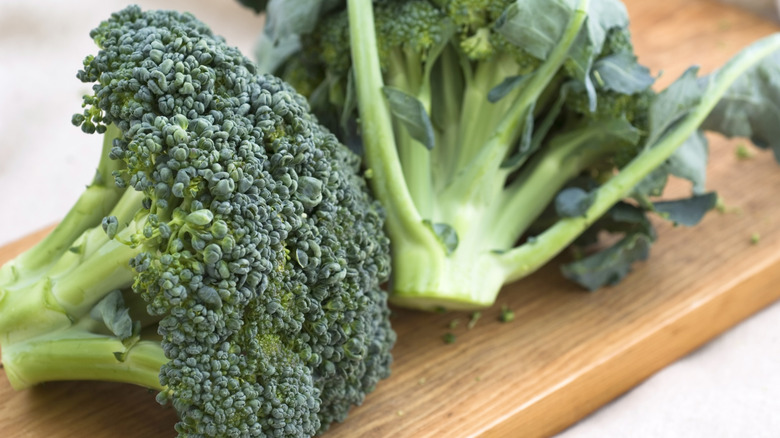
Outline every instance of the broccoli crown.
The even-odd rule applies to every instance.
[[[389,325],[386,295],[378,286],[389,274],[388,240],[383,233],[383,212],[357,173],[360,161],[312,117],[307,101],[279,78],[257,74],[252,63],[191,15],[165,11],[143,12],[133,5],[111,16],[90,34],[101,50],[86,59],[78,78],[93,85],[94,94],[84,98],[84,111],[73,118],[85,131],[102,131],[111,123],[122,131],[111,150],[111,157],[126,163],[126,169],[115,172],[116,183],[144,193],[147,214],[142,233],[126,243],[144,248],[131,262],[137,274],[131,288],[147,302],[148,313],[160,317],[159,330],[168,363],[161,368],[160,381],[165,387],[157,399],[174,404],[181,419],[176,428],[181,436],[310,436],[345,418],[350,405],[358,404],[388,372],[395,335]]]

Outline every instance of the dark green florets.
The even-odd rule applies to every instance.
[[[428,1],[420,0],[407,1],[391,1],[378,4],[375,8],[377,35],[379,39],[380,56],[385,64],[389,63],[393,50],[401,49],[417,55],[424,61],[428,51],[440,45],[449,38],[453,24],[449,17],[443,12]]]
[[[382,232],[383,216],[378,204],[370,199],[364,183],[357,175],[359,160],[316,122],[304,98],[276,77],[257,75],[251,62],[190,15],[171,12],[143,12],[134,6],[113,15],[90,34],[103,50],[85,60],[79,79],[94,83],[94,94],[85,98],[85,111],[73,120],[88,132],[113,123],[122,130],[114,144],[111,157],[127,162],[127,169],[115,175],[117,182],[146,194],[145,250],[132,261],[137,274],[133,288],[148,304],[148,312],[161,318],[159,328],[168,362],[161,370],[161,402],[170,401],[182,417],[177,429],[181,436],[309,436],[326,429],[331,422],[344,419],[350,406],[361,402],[378,381],[388,375],[391,349],[395,336],[389,325],[385,294],[378,287],[389,275],[388,241]]]

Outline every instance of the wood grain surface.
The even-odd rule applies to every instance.
[[[380,383],[362,406],[354,409],[346,423],[334,426],[325,437],[450,437],[483,436],[527,437],[548,436],[560,431],[654,373],[780,297],[780,204],[776,201],[780,188],[780,170],[767,152],[750,160],[738,161],[734,152],[736,142],[713,138],[708,188],[719,191],[730,208],[725,214],[712,213],[695,229],[676,228],[659,223],[659,239],[648,262],[640,264],[621,285],[586,294],[562,279],[554,264],[527,279],[504,288],[495,307],[485,311],[472,330],[467,328],[468,313],[431,314],[397,310],[393,321],[398,337],[392,377]],[[0,375],[0,437],[114,437],[141,438],[174,436],[175,412],[159,406],[146,389],[111,383],[81,382],[52,383],[15,393]],[[705,0],[628,1],[637,51],[643,63],[662,73],[659,83],[667,84],[693,63],[709,72],[746,44],[777,30],[773,24],[742,11]],[[0,264],[34,243],[43,236],[43,231],[0,249]],[[501,304],[511,307],[517,319],[505,324],[497,321]],[[450,330],[458,338],[454,344],[445,344],[441,337]],[[682,195],[686,188],[678,184],[670,190]],[[761,235],[759,244],[750,243],[753,232]],[[454,318],[461,322],[453,331],[447,327]]]

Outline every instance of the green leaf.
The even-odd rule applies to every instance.
[[[513,2],[506,10],[496,23],[496,30],[511,43],[522,48],[537,59],[545,60],[552,50],[556,47],[568,25],[574,11],[574,0],[526,0]]]
[[[429,117],[422,103],[415,97],[410,95],[399,89],[388,86],[384,86],[383,90],[388,102],[390,110],[395,119],[403,125],[407,130],[412,138],[424,145],[429,150],[433,149],[435,143],[435,139],[433,127]]]
[[[606,215],[614,225],[606,229],[613,232],[620,231],[624,232],[633,231],[642,231],[646,234],[650,235],[651,225],[646,215],[644,210],[636,206],[621,201],[611,208]],[[631,228],[627,229],[623,225],[629,224]],[[618,223],[622,225],[617,226]]]
[[[525,117],[526,118],[517,148],[517,151],[504,161],[501,166],[503,168],[515,168],[521,165],[535,152],[539,145],[533,145],[533,136],[535,132],[535,121],[534,116],[535,102],[531,104]]]
[[[556,211],[559,217],[565,218],[572,217],[576,217],[584,215],[593,202],[593,198],[592,194],[578,187],[569,187],[559,192],[555,199],[554,203]]]
[[[591,41],[598,50],[600,52],[606,39],[607,32],[612,29],[617,28],[627,28],[629,24],[629,15],[624,3],[619,0],[590,0],[588,9],[589,22],[587,28]]]
[[[672,174],[690,180],[693,184],[693,193],[701,193],[704,189],[708,151],[706,139],[697,130],[660,166],[647,175],[633,190],[631,196],[647,207],[652,209],[646,198],[650,196],[660,196],[668,180],[668,175]],[[703,95],[703,88],[697,79],[698,67],[691,67],[677,80],[656,96],[650,107],[649,120],[649,135],[644,147],[651,148],[655,145],[685,117],[699,106]]]
[[[490,90],[488,94],[488,102],[495,103],[506,97],[510,93],[521,85],[529,77],[526,75],[518,75],[505,78],[502,82]]]
[[[269,0],[238,0],[240,4],[252,9],[257,13],[262,13],[266,8]]]
[[[686,179],[693,183],[693,193],[698,194],[703,193],[705,189],[707,165],[709,152],[707,140],[701,131],[698,131],[690,137],[674,152],[665,165],[669,173],[678,177]]]
[[[571,81],[562,85],[559,90],[559,96],[555,103],[547,110],[543,119],[538,125],[534,123],[529,124],[533,127],[533,133],[529,147],[525,150],[521,149],[516,153],[511,156],[502,164],[502,168],[516,169],[523,165],[528,158],[540,148],[559,116],[565,104],[569,93],[576,87],[581,86],[577,82]]]
[[[591,78],[591,72],[595,58],[601,53],[608,31],[614,28],[626,28],[629,22],[626,7],[618,0],[591,0],[588,5],[588,18],[586,24],[581,31],[570,51],[566,69],[585,86],[589,99],[590,110],[595,112],[597,103],[595,87]]]
[[[656,96],[650,108],[649,119],[649,136],[646,145],[652,148],[673,126],[697,107],[701,101],[703,92],[697,80],[698,67],[691,67],[678,79],[663,91]]]
[[[291,56],[301,49],[300,35],[312,32],[315,28],[320,18],[327,12],[343,4],[343,0],[238,0],[243,4],[253,8],[256,12],[266,11],[266,20],[263,30],[254,52],[259,71],[263,73],[273,73]]]
[[[612,246],[584,258],[565,265],[561,269],[564,276],[591,291],[596,290],[607,285],[614,285],[623,279],[630,271],[633,263],[647,259],[653,238],[643,233],[634,233],[626,236]]]
[[[593,69],[593,75],[599,84],[605,89],[628,95],[636,94],[649,88],[653,84],[655,80],[650,74],[649,69],[637,63],[637,59],[633,54],[624,52],[611,55],[601,59],[594,64]]]
[[[752,68],[732,84],[702,125],[703,129],[714,131],[730,137],[743,137],[748,138],[756,145],[763,148],[769,148],[773,150],[776,160],[780,163],[780,51],[777,51]],[[704,78],[704,81],[710,81],[716,74]]]
[[[648,208],[653,209],[646,198],[652,196],[661,196],[666,185],[670,174],[691,181],[693,185],[693,194],[702,194],[705,188],[708,156],[708,143],[701,131],[697,131],[690,137],[670,156],[668,160],[645,177],[634,189],[631,195]]]
[[[264,26],[264,33],[270,37],[273,41],[277,41],[281,38],[291,35],[297,35],[309,33],[314,29],[320,17],[323,0],[270,0],[267,5],[267,20]]]
[[[568,83],[561,86],[558,99],[546,113],[540,124],[536,125],[533,116],[533,110],[531,110],[529,120],[526,121],[526,127],[531,126],[533,132],[529,145],[524,149],[518,147],[518,151],[505,160],[501,167],[507,169],[516,169],[523,165],[531,155],[538,150],[560,114],[573,84]],[[531,131],[525,131],[523,135],[527,135]]]
[[[123,298],[120,290],[114,290],[108,294],[92,308],[90,315],[93,319],[103,322],[108,330],[120,339],[125,340],[133,336],[134,324],[129,314],[129,310],[125,306]]]
[[[698,224],[706,213],[714,208],[717,202],[717,194],[713,192],[701,195],[696,195],[690,198],[678,200],[657,202],[653,204],[656,212],[666,219],[673,222],[677,225],[694,226]]]
[[[608,210],[606,214],[600,218],[587,230],[579,236],[575,242],[575,246],[584,248],[597,243],[602,232],[615,233],[626,235],[640,233],[649,236],[654,239],[655,233],[652,224],[647,216],[647,211],[641,207],[621,201]]]
[[[433,231],[439,241],[443,246],[448,256],[451,254],[458,248],[459,240],[456,230],[446,223],[433,223],[429,220],[425,220],[422,222]]]
[[[340,127],[346,132],[349,121],[353,117],[357,110],[357,93],[354,76],[354,71],[351,66],[347,74],[346,93],[341,115],[340,120]]]
[[[558,44],[571,21],[580,3],[574,0],[525,0],[512,3],[497,22],[496,29],[510,42],[516,45],[538,59],[545,60]],[[588,5],[586,22],[569,51],[566,68],[569,73],[584,85],[589,97],[591,110],[596,111],[596,91],[590,75],[594,60],[602,50],[608,30],[615,28],[625,28],[628,24],[628,15],[624,5],[618,0],[591,0]]]

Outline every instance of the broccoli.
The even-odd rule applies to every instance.
[[[777,110],[777,85],[780,36],[775,35],[751,46],[716,73],[701,78],[693,68],[663,92],[653,90],[654,78],[638,61],[632,47],[627,10],[619,0],[320,0],[310,9],[297,8],[295,0],[269,0],[262,46],[266,52],[259,60],[261,69],[278,73],[309,97],[313,110],[349,146],[365,153],[366,176],[385,209],[393,256],[391,303],[421,309],[477,309],[493,304],[502,285],[530,274],[568,248],[583,256],[562,267],[563,274],[589,290],[618,282],[636,261],[645,259],[656,236],[647,215],[654,212],[675,223],[694,226],[715,204],[717,195],[705,191],[707,144],[700,132],[705,129],[751,138],[759,146],[773,148],[780,159]],[[657,201],[670,175],[691,181],[692,197],[670,201]],[[612,247],[594,247],[602,230],[620,236]]]
[[[90,33],[100,51],[86,58],[77,78],[94,86],[72,121],[86,133],[102,133],[104,142],[96,177],[51,236],[0,269],[0,343],[6,375],[16,390],[54,380],[105,380],[131,383],[157,390],[159,403],[172,405],[180,417],[175,431],[187,437],[312,436],[345,419],[351,405],[360,404],[380,379],[388,376],[395,335],[390,326],[386,293],[378,287],[390,275],[389,240],[383,231],[384,213],[359,174],[360,159],[317,122],[304,98],[277,77],[257,74],[253,63],[191,15],[168,11],[145,11],[134,5],[114,14]]]

